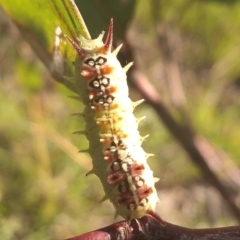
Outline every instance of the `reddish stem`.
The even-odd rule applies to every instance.
[[[240,240],[240,226],[225,227],[221,228],[201,229],[191,229],[175,225],[172,224],[159,219],[156,215],[146,215],[140,219],[128,221],[123,221],[92,232],[66,239],[67,240],[105,240],[170,240],[233,240]]]

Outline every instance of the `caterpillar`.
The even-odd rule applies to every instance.
[[[126,219],[136,219],[155,211],[156,203],[159,201],[155,187],[156,178],[153,177],[153,173],[146,160],[149,155],[145,153],[141,146],[143,139],[140,135],[138,129],[138,124],[140,120],[135,118],[133,112],[134,108],[142,102],[142,100],[133,103],[129,97],[126,73],[133,63],[130,63],[123,68],[116,57],[122,45],[119,45],[113,52],[111,51],[113,40],[113,20],[111,19],[105,43],[103,41],[104,31],[95,39],[90,40],[80,36],[79,39],[79,44],[67,36],[65,36],[77,54],[75,65],[76,85],[79,91],[81,99],[85,105],[83,115],[86,120],[86,127],[84,131],[79,132],[85,134],[89,142],[89,149],[87,150],[92,158],[93,164],[93,169],[87,174],[96,174],[100,179],[104,189],[105,195],[102,200],[110,200],[113,204],[116,210],[115,216],[120,215]]]

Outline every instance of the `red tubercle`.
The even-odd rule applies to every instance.
[[[118,103],[114,103],[110,105],[110,110],[113,110],[118,109],[119,105]]]
[[[102,137],[104,138],[100,138],[100,142],[102,143],[104,148],[108,147],[110,145],[111,141],[112,140],[108,137]]]
[[[114,173],[109,174],[107,178],[107,182],[111,185],[113,185],[117,186],[124,181],[127,177],[128,176],[124,173],[119,171]]]
[[[117,199],[117,203],[121,206],[128,206],[133,203],[133,200],[131,195],[129,195],[129,192],[125,192],[127,193],[123,193],[119,195],[118,195]]]
[[[138,194],[139,199],[143,199],[148,197],[148,196],[152,194],[153,191],[152,188],[147,186],[148,185],[144,185],[140,187],[136,190],[137,196]]]
[[[106,151],[105,151],[104,155],[104,159],[106,162],[107,163],[111,163],[115,158],[114,157],[110,152]]]
[[[143,164],[133,163],[131,166],[131,168],[129,170],[132,176],[137,176],[141,175],[143,171],[145,168]]]
[[[102,75],[107,75],[112,73],[114,69],[113,67],[107,65],[107,66],[102,67],[101,70],[100,69]]]
[[[80,76],[82,76],[88,80],[94,79],[93,78],[97,75],[96,70],[93,70],[92,68],[83,67],[83,68],[80,74],[82,75]]]
[[[90,101],[93,100],[96,95],[95,93],[90,91],[88,94],[88,97]]]
[[[112,93],[116,92],[117,88],[114,86],[110,86],[107,90],[108,95],[109,94],[113,94]]]
[[[104,155],[104,159],[103,157],[104,161],[106,161],[107,163],[110,162],[111,162],[111,156],[107,155]]]
[[[99,141],[101,142],[99,143],[106,144],[106,139],[102,138],[101,137]]]

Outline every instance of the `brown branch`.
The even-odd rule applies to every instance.
[[[95,239],[108,240],[201,240],[240,240],[240,226],[226,227],[222,228],[200,229],[192,229],[186,228],[169,223],[164,221],[154,214],[144,216],[140,219],[128,221],[124,221],[116,223],[112,225],[102,228],[92,232],[86,233],[81,235],[66,239],[67,240],[91,240]]]
[[[177,59],[179,58],[176,55],[177,50],[177,46],[178,46],[180,41],[178,35],[174,33],[167,23],[162,24],[157,24],[156,30],[157,34],[158,41],[158,45],[157,47],[163,58],[164,71],[165,75],[170,91],[170,95],[175,107],[176,107],[183,116],[186,114],[185,109],[186,98],[182,84],[181,73]]]

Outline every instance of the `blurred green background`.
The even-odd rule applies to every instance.
[[[77,152],[88,147],[88,143],[83,136],[71,135],[71,132],[85,128],[82,118],[72,117],[71,113],[80,112],[83,108],[82,104],[69,98],[73,93],[63,85],[54,80],[16,27],[2,10],[0,10],[0,165],[0,238],[5,240],[62,239],[105,226],[121,219],[114,220],[114,210],[109,202],[98,203],[103,194],[99,180],[94,176],[85,177],[86,172],[91,169],[91,159],[86,155]],[[105,14],[101,23],[97,20],[91,22],[93,15],[89,6],[82,7],[82,12],[93,37],[97,36],[106,25],[111,16],[117,21],[116,34],[123,38],[124,34],[134,53],[135,63],[148,77],[169,109],[179,122],[183,120],[173,99],[171,88],[166,80],[167,56],[159,42],[166,43],[161,37],[167,37],[167,43],[180,75],[182,90],[182,104],[191,120],[192,125],[199,135],[203,136],[211,142],[226,160],[223,166],[239,168],[240,162],[240,1],[192,1],[188,0],[170,1],[153,0],[149,1],[139,0],[128,5],[122,12],[107,0],[102,10]],[[195,228],[233,225],[238,223],[216,190],[205,182],[200,173],[182,149],[158,119],[154,111],[145,102],[135,111],[137,116],[147,115],[147,119],[140,124],[141,135],[150,134],[149,138],[142,144],[145,150],[156,155],[148,160],[156,176],[161,179],[157,184],[160,200],[157,211],[162,218],[172,223]],[[48,35],[42,42],[50,52],[52,45],[48,44],[54,36]],[[131,87],[131,99],[138,99],[139,94]],[[64,60],[69,64],[75,59],[73,55]],[[38,26],[36,32],[44,31]],[[240,201],[240,192],[238,191],[238,204]],[[93,1],[97,7],[98,1]],[[33,14],[33,19],[38,17]]]

